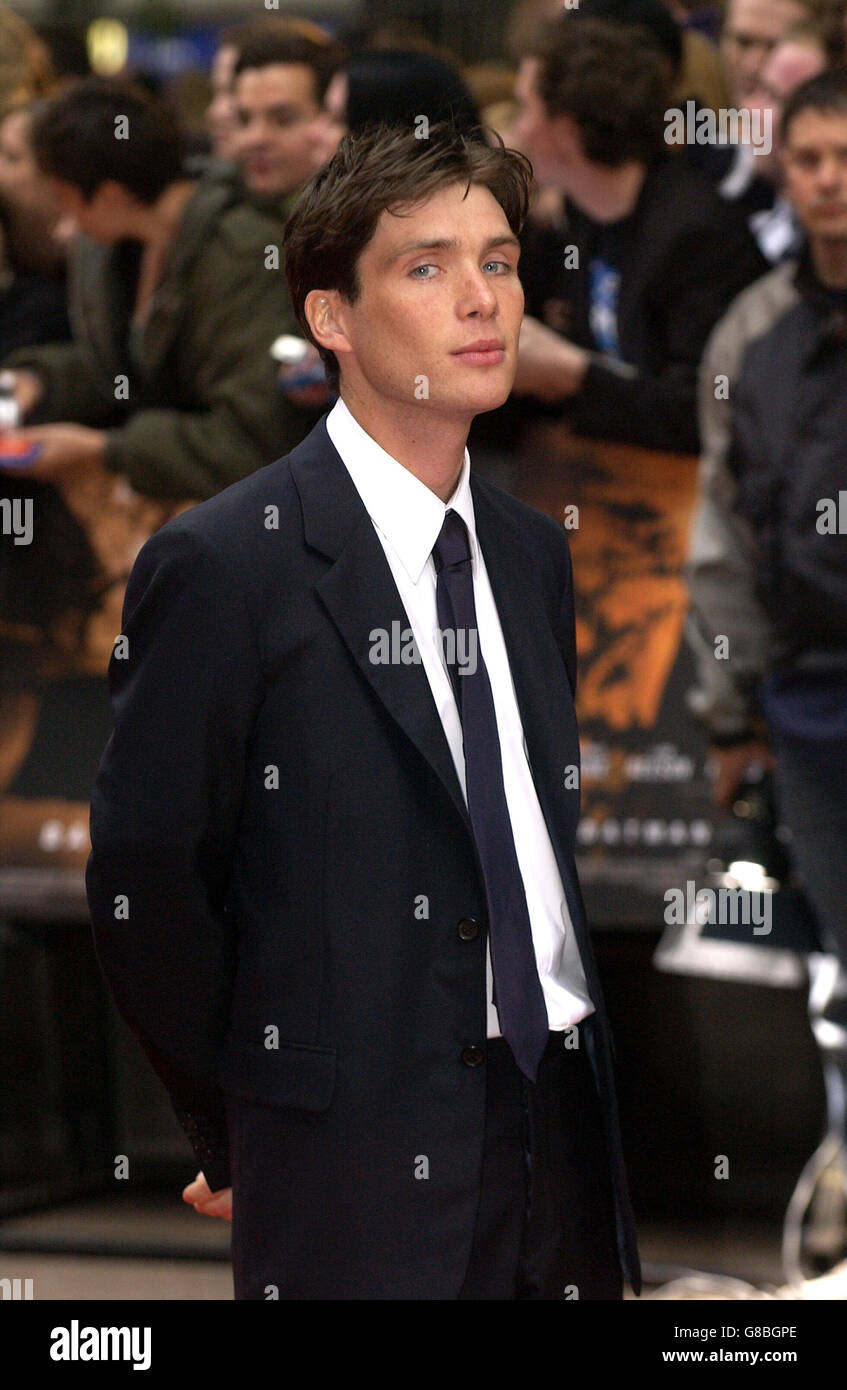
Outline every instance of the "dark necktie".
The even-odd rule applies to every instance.
[[[456,512],[448,509],[433,554],[437,575],[436,602],[442,641],[463,729],[468,810],[485,883],[496,1004],[501,1032],[509,1043],[521,1071],[534,1083],[538,1064],[547,1043],[549,1026],[545,1002],[537,969],[528,910],[513,837],[503,781],[500,745],[491,686],[479,646],[468,536],[464,522]],[[460,651],[470,658],[461,670],[454,659]]]

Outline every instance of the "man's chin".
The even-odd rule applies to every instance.
[[[278,181],[272,178],[246,175],[243,180],[248,193],[255,197],[268,198],[280,197],[284,196],[279,187]]]
[[[484,391],[468,392],[466,398],[466,407],[469,413],[476,415],[493,411],[501,407],[508,399],[511,393],[511,383],[510,385]]]
[[[822,242],[844,243],[847,238],[847,220],[843,219],[809,218],[806,227],[807,233]]]

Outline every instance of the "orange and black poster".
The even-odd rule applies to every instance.
[[[702,871],[714,831],[704,735],[687,711],[684,692],[694,683],[693,661],[682,637],[688,602],[682,575],[696,497],[697,459],[593,440],[575,439],[560,424],[536,424],[525,434],[510,486],[519,497],[563,523],[571,545],[576,593],[578,665],[577,708],[581,737],[580,873],[590,917],[596,924],[661,923],[662,892],[690,866],[692,878]]]
[[[138,495],[117,475],[102,469],[74,475],[60,485],[2,474],[2,495],[32,506],[32,541],[19,547],[6,535],[0,557],[0,869],[13,897],[38,893],[44,870],[59,871],[63,890],[84,910],[81,875],[90,851],[88,797],[111,727],[106,671],[120,625],[126,581],[141,545],[164,521],[193,504],[164,502]]]
[[[693,876],[702,869],[713,833],[703,736],[686,711],[684,695],[694,673],[682,636],[687,599],[681,575],[695,499],[696,459],[592,441],[575,440],[558,424],[537,424],[525,438],[508,484],[512,491],[565,524],[572,549],[576,590],[579,667],[577,707],[582,739],[580,870],[590,915],[598,925],[660,921],[663,890],[690,863]],[[5,489],[34,494],[38,517],[32,546],[6,547],[0,578],[0,644],[4,658],[0,688],[0,869],[30,875],[53,868],[78,877],[88,857],[88,794],[111,724],[105,673],[120,620],[126,578],[141,544],[176,508],[138,496],[112,474],[62,488],[4,478]]]

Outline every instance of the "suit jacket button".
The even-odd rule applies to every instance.
[[[468,941],[474,940],[479,935],[480,926],[479,922],[475,919],[467,917],[460,920],[457,925],[458,936],[463,940]]]
[[[485,1051],[480,1045],[470,1045],[463,1048],[461,1055],[461,1060],[469,1067],[475,1068],[481,1065],[485,1058]]]

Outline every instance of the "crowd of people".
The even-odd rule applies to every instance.
[[[847,24],[844,0],[727,0],[722,14],[696,11],[682,0],[584,0],[576,7],[520,0],[509,23],[510,71],[468,68],[421,36],[384,32],[352,47],[308,21],[267,15],[223,31],[211,73],[206,148],[190,147],[171,102],[138,75],[54,81],[44,49],[32,39],[16,67],[0,70],[0,390],[8,407],[0,476],[5,494],[29,495],[108,471],[141,497],[195,503],[276,459],[302,440],[336,396],[324,353],[297,322],[286,281],[282,241],[286,221],[308,181],[332,158],[342,137],[387,121],[418,129],[448,118],[471,139],[505,142],[530,157],[536,181],[519,264],[526,302],[513,397],[475,423],[469,449],[511,448],[530,418],[558,419],[580,434],[674,454],[700,455],[699,496],[687,570],[698,681],[689,705],[706,727],[717,763],[716,796],[727,807],[752,761],[772,762],[799,869],[827,944],[847,962],[847,526],[843,442],[847,435]],[[21,553],[4,538],[0,580],[0,640],[9,654],[33,619],[32,598],[13,574]],[[303,340],[292,356],[271,351],[285,337]],[[668,138],[674,111],[688,133],[683,140]],[[736,125],[749,138],[726,138],[727,111]],[[76,582],[53,569],[54,586]]]

